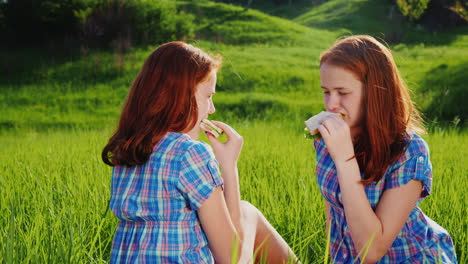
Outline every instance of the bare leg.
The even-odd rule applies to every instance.
[[[286,242],[256,207],[247,202],[242,201],[241,206],[244,219],[244,233],[243,254],[240,263],[251,263],[254,256],[256,257],[255,262],[271,263],[288,263],[288,260],[295,260],[294,263],[300,263]]]

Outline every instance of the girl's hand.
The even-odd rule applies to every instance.
[[[220,164],[221,168],[231,169],[236,167],[237,163],[243,144],[243,139],[233,128],[222,122],[216,121],[210,121],[214,124],[222,129],[226,135],[228,140],[224,143],[219,142],[214,136],[209,133],[206,134],[214,150],[216,158]]]
[[[355,154],[349,126],[343,119],[337,116],[331,116],[322,122],[318,129],[324,140],[328,150],[332,158],[336,165],[343,163],[353,158]]]

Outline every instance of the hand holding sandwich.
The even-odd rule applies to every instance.
[[[333,112],[323,111],[313,116],[304,122],[306,127],[305,132],[306,138],[318,139],[323,137],[328,150],[335,163],[348,160],[354,156],[354,149],[349,126],[344,120],[345,116],[342,114]]]
[[[206,133],[209,140],[214,150],[216,158],[220,164],[222,169],[229,169],[237,166],[237,162],[243,145],[243,140],[242,136],[237,133],[233,128],[226,124],[222,122],[216,121],[210,121],[215,125],[223,130],[227,137],[227,141],[223,143],[219,142],[214,135],[210,133]]]
[[[355,155],[354,150],[350,129],[347,123],[341,118],[337,115],[333,115],[325,119],[318,128],[319,131],[324,140],[328,150],[337,167],[341,163],[349,160]]]

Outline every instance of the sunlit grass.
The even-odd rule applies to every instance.
[[[103,131],[74,131],[66,130],[47,133],[21,132],[14,134],[8,133],[1,135],[0,168],[0,225],[4,227],[0,234],[0,262],[10,263],[45,262],[75,262],[97,263],[109,260],[110,244],[117,221],[107,209],[111,170],[100,161],[100,152],[107,140],[111,130]],[[317,187],[314,170],[315,158],[312,142],[304,139],[301,130],[285,121],[271,122],[235,122],[231,123],[244,138],[245,142],[239,163],[239,172],[242,198],[257,206],[291,246],[303,263],[323,263],[326,249],[326,231],[323,201]],[[447,229],[454,239],[460,263],[465,262],[467,246],[466,195],[464,191],[468,187],[464,177],[468,174],[466,163],[467,151],[460,146],[466,145],[468,138],[467,132],[451,132],[446,130],[432,133],[425,137],[431,149],[431,159],[434,169],[432,194],[420,204],[427,215]]]

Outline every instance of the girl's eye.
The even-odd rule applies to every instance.
[[[322,92],[327,95],[330,94],[330,93],[331,92],[327,91]]]
[[[349,94],[344,92],[339,92],[339,95],[344,95]]]

